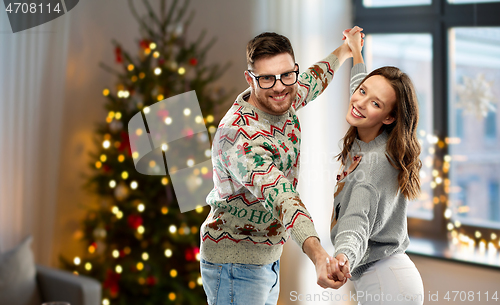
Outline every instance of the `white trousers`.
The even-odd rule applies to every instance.
[[[378,261],[363,273],[363,275],[357,280],[353,281],[359,305],[381,305],[392,304],[419,305],[423,304],[424,294],[423,284],[420,274],[414,264],[406,254],[396,254]]]

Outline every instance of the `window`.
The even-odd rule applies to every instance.
[[[500,222],[500,205],[498,204],[500,199],[500,186],[498,181],[490,181],[489,186],[488,184],[489,206],[489,215],[490,221],[496,222]]]
[[[468,197],[474,198],[469,205],[462,207],[453,203],[454,193],[450,193],[450,206],[454,219],[458,219],[462,224],[480,227],[486,226],[500,228],[500,222],[491,221],[490,207],[492,198],[497,201],[495,205],[500,205],[498,198],[489,196],[490,192],[491,181],[500,181],[500,144],[496,139],[497,122],[496,117],[496,95],[500,94],[500,90],[494,87],[500,85],[500,27],[454,27],[448,30],[449,52],[448,62],[449,72],[449,90],[450,88],[448,111],[450,130],[454,127],[461,130],[460,140],[456,141],[448,147],[448,153],[451,158],[449,176],[451,189],[461,181],[469,181]],[[483,40],[477,38],[483,33],[488,38]],[[458,118],[457,122],[453,123],[453,118]]]
[[[464,136],[464,122],[463,118],[464,114],[463,113],[463,109],[460,109],[460,108],[455,110],[455,121],[451,120],[450,123],[451,124],[450,129],[450,135],[453,137],[463,138]]]
[[[500,1],[500,0],[449,0],[447,1],[451,4],[462,4],[479,3],[498,2]]]
[[[419,199],[410,203],[408,210],[408,215],[425,219],[433,219],[433,209],[432,196],[425,196],[431,192],[430,183],[432,179],[432,173],[433,157],[430,153],[432,147],[426,139],[433,133],[432,113],[432,37],[429,33],[418,33],[414,34],[370,34],[366,36],[365,58],[368,72],[382,66],[395,66],[400,68],[404,72],[408,74],[414,83],[419,102],[420,121],[418,128],[418,134],[422,144],[422,153],[423,167],[420,174],[422,181],[422,185],[425,190],[424,196]]]
[[[485,136],[487,139],[496,140],[497,130],[496,126],[497,128],[496,112],[490,110],[485,118],[485,128],[484,126],[485,132]]]
[[[418,134],[422,144],[421,158],[423,165],[421,173],[422,195],[420,199],[410,203],[408,211],[409,232],[412,240],[430,241],[433,255],[461,260],[473,259],[478,263],[500,266],[500,259],[493,260],[480,256],[486,252],[499,250],[500,224],[500,143],[498,135],[500,131],[499,111],[500,81],[500,1],[472,0],[392,0],[354,0],[354,24],[362,26],[366,35],[364,55],[369,70],[386,65],[396,65],[414,80],[420,107],[420,119]],[[478,256],[462,255],[472,248],[477,249]],[[409,251],[420,251],[415,248]]]
[[[404,6],[427,5],[431,5],[431,0],[363,0],[363,5],[366,7],[385,7]]]

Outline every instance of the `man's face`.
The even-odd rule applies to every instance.
[[[272,88],[266,89],[261,89],[256,80],[249,75],[248,71],[245,71],[245,77],[248,84],[253,88],[248,102],[264,112],[274,115],[282,115],[289,109],[293,101],[296,97],[298,85],[296,84],[290,86],[286,86],[279,80],[277,80]],[[262,58],[255,61],[252,71],[255,76],[270,75],[280,75],[284,73],[294,71],[295,67],[295,63],[291,55],[287,53],[283,53],[270,57]]]

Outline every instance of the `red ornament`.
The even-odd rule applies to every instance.
[[[192,247],[194,248],[189,248],[185,249],[185,257],[186,261],[190,262],[192,261],[196,261],[196,257],[199,252],[200,251],[198,247]]]
[[[165,63],[165,59],[161,58],[158,60],[159,65],[163,65]]]
[[[123,61],[122,52],[120,47],[118,45],[115,49],[115,54],[116,62],[118,63],[122,63]]]
[[[142,217],[140,215],[132,214],[128,216],[127,221],[128,225],[135,230],[140,226],[142,225],[143,221]]]
[[[146,280],[147,285],[152,286],[154,286],[155,285],[157,281],[155,277],[153,276],[149,276]]]
[[[110,166],[109,167],[106,163],[104,166],[103,164],[103,168],[102,166],[104,172],[107,173],[109,173],[111,169]]]
[[[124,151],[126,148],[128,152],[131,157],[131,154],[130,143],[128,133],[124,131],[123,130],[120,134],[121,139],[120,144],[118,148],[119,151]]]
[[[145,39],[144,39],[140,41],[140,46],[144,49],[145,49],[149,48],[150,42],[149,40]]]
[[[118,282],[120,279],[120,274],[114,272],[110,269],[108,269],[106,273],[106,278],[104,282],[103,283],[103,288],[105,289],[109,289],[111,297],[115,297],[118,295],[119,291],[119,287]]]
[[[193,59],[192,57],[189,61],[189,64],[193,66],[197,65],[198,61],[197,59],[193,57]]]

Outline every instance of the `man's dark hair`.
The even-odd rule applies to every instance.
[[[255,61],[262,58],[274,56],[279,54],[286,53],[290,54],[295,62],[294,52],[290,42],[288,38],[282,35],[272,32],[265,32],[260,34],[248,42],[246,51],[247,59],[247,64],[249,68],[253,68]]]

